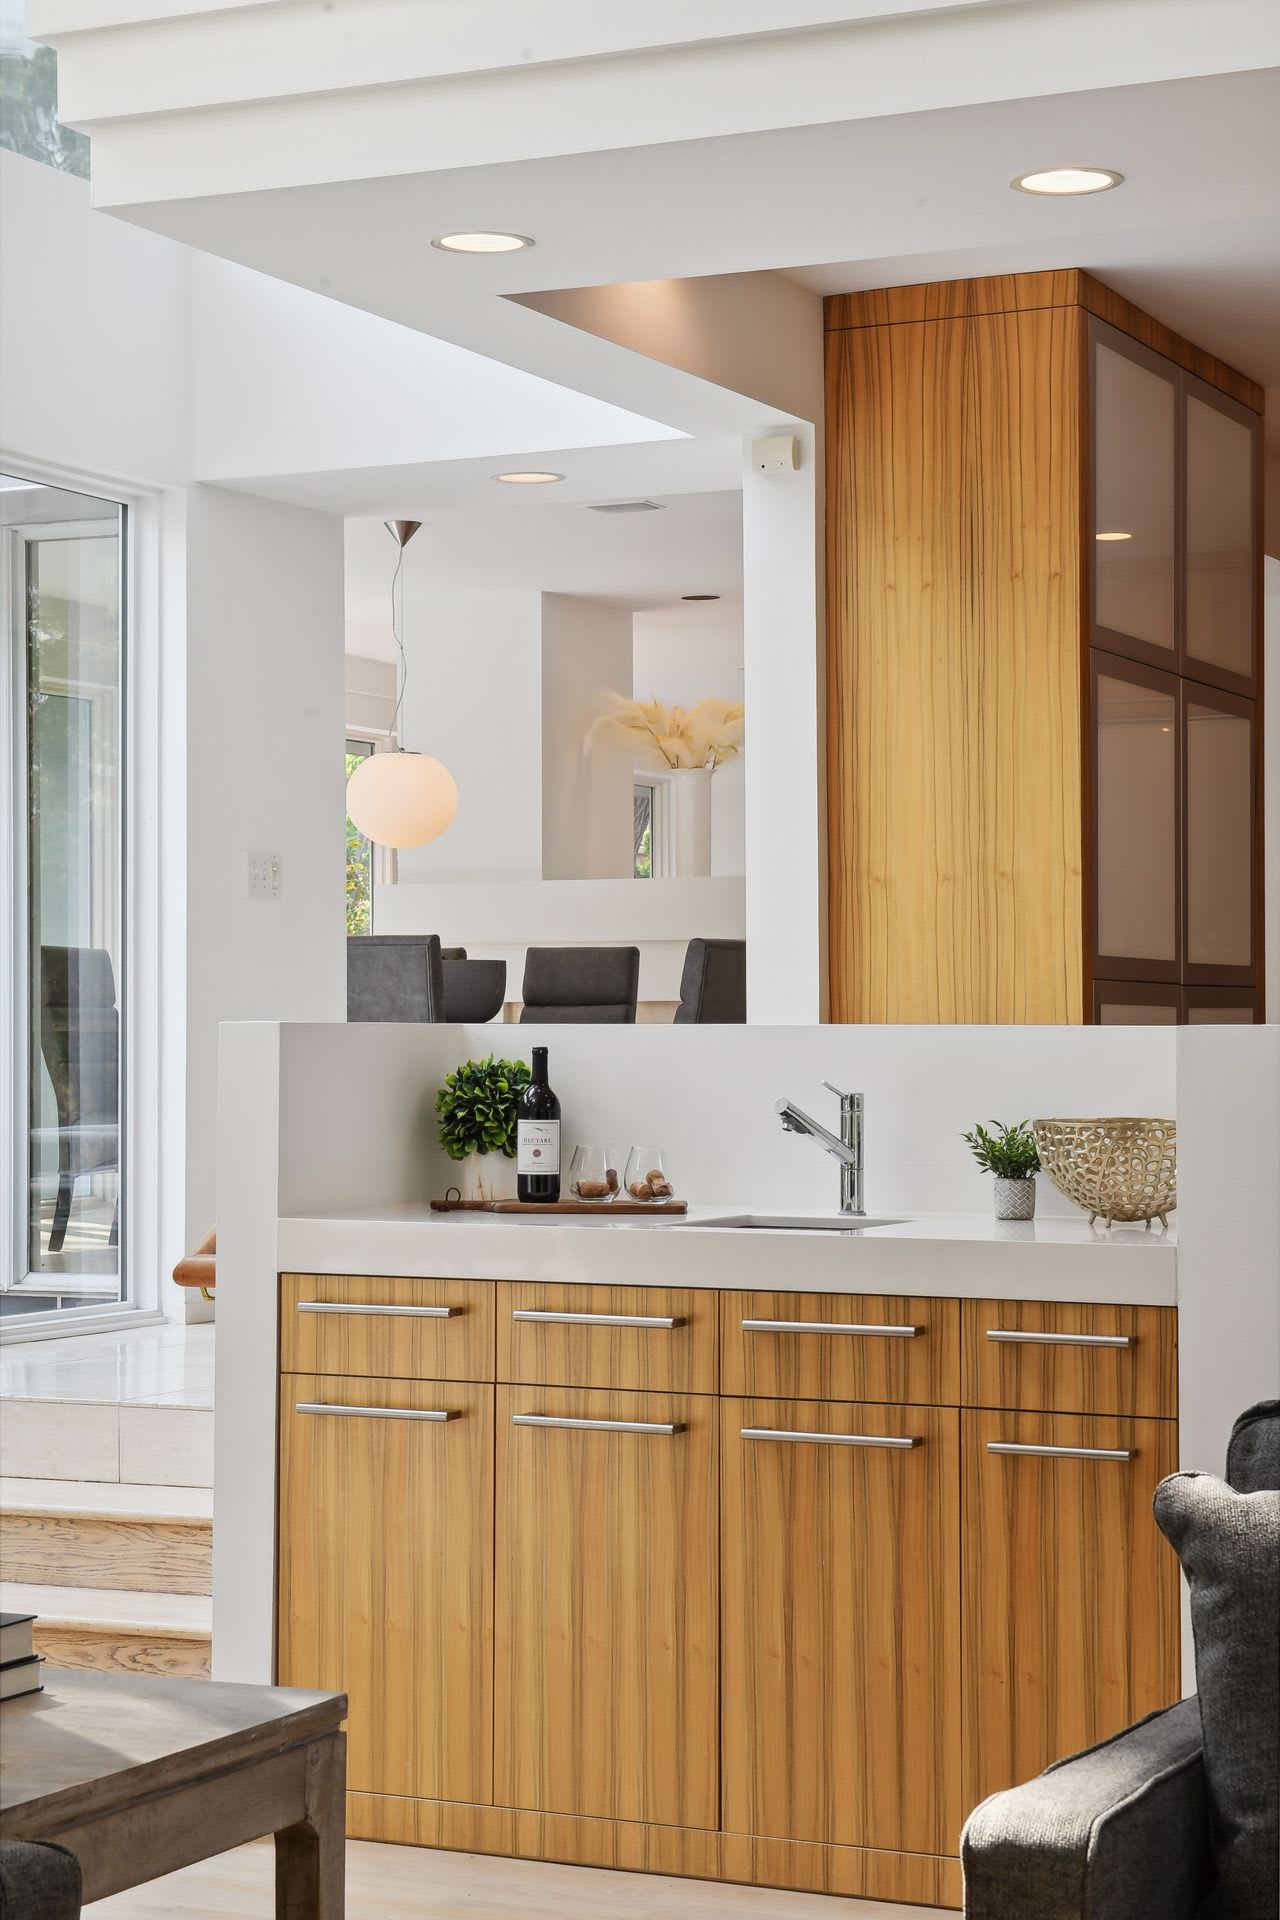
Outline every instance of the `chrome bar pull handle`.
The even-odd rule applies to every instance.
[[[552,1324],[646,1328],[669,1330],[684,1324],[683,1320],[670,1316],[662,1316],[582,1311],[559,1311],[516,1308],[512,1312],[513,1321]]]
[[[741,1322],[743,1331],[809,1334],[840,1334],[861,1336],[901,1338],[914,1338],[922,1331],[918,1326],[910,1325],[863,1324],[832,1322],[743,1318]]]
[[[443,1305],[400,1305],[306,1301],[298,1301],[297,1312],[308,1313],[372,1316],[417,1317],[444,1319],[458,1315],[461,1310],[455,1306]]]
[[[1098,1348],[1126,1349],[1136,1345],[1136,1336],[1009,1330],[987,1328],[986,1337],[989,1341],[1020,1344],[1059,1345]]]
[[[987,1443],[987,1452],[998,1455],[1127,1462],[1133,1458],[1135,1450],[1127,1448],[1113,1449],[1078,1446],[1019,1443],[999,1441]]]
[[[744,1427],[740,1431],[740,1437],[750,1440],[775,1441],[861,1447],[880,1447],[900,1450],[913,1448],[920,1444],[919,1436],[876,1436],[856,1434],[851,1435],[827,1432]]]
[[[525,1413],[512,1414],[512,1424],[523,1427],[580,1430],[671,1436],[683,1431],[682,1425],[675,1423],[634,1421],[600,1418],[559,1416]]]
[[[323,1403],[295,1403],[295,1412],[303,1414],[424,1421],[443,1423],[459,1418],[458,1412],[453,1410],[427,1410],[384,1408],[372,1406]]]

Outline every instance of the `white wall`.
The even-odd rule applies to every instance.
[[[348,653],[344,657],[345,723],[348,730],[361,734],[390,735],[397,696],[397,670],[391,662]]]
[[[613,751],[584,754],[582,741],[597,712],[596,697],[603,689],[630,693],[632,662],[632,619],[631,612],[577,596],[552,593],[542,595],[542,875],[547,881],[631,877],[633,865],[633,777],[629,760]]]
[[[398,874],[406,882],[539,878],[542,860],[541,607],[538,593],[438,594],[423,589],[414,576],[406,554],[405,635],[409,666],[400,733],[403,746],[439,756],[452,771],[460,793],[455,822],[436,842],[399,853]]]
[[[724,599],[713,603],[697,603],[637,612],[634,617],[633,678],[636,697],[690,708],[706,697],[741,702],[744,686],[742,601]],[[746,870],[745,821],[745,759],[741,757],[719,768],[712,782],[712,875],[744,875]]]
[[[187,1238],[190,1245],[215,1221],[215,1104],[220,1020],[339,1019],[345,1018],[342,521],[338,518],[198,485],[187,496]],[[277,852],[283,865],[279,900],[249,899],[246,862],[250,851]]]
[[[0,149],[0,231],[3,235],[4,272],[0,277],[0,441],[14,465],[23,457],[72,473],[152,487],[182,483],[190,471],[191,399],[190,329],[192,256],[187,248],[91,209],[87,182]]]

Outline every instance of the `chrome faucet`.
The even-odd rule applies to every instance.
[[[863,1172],[863,1094],[846,1093],[825,1081],[824,1086],[841,1100],[841,1130],[838,1138],[824,1126],[783,1098],[775,1102],[774,1111],[780,1117],[784,1130],[810,1136],[840,1163],[840,1211],[845,1214],[864,1215]]]

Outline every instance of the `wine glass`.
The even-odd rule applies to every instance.
[[[616,1157],[610,1147],[602,1146],[578,1145],[573,1155],[569,1173],[569,1193],[575,1199],[590,1204],[608,1204],[620,1189]]]
[[[627,1163],[624,1182],[624,1197],[643,1203],[659,1203],[670,1201],[674,1196],[674,1187],[666,1170],[663,1151],[660,1147],[637,1145],[632,1147]]]

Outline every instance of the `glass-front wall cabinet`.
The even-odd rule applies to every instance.
[[[1260,904],[1257,674],[1260,420],[1247,407],[1115,329],[1094,320],[1091,332],[1091,674],[1093,1018],[1102,1023],[1236,1022],[1262,1018],[1258,974]]]

